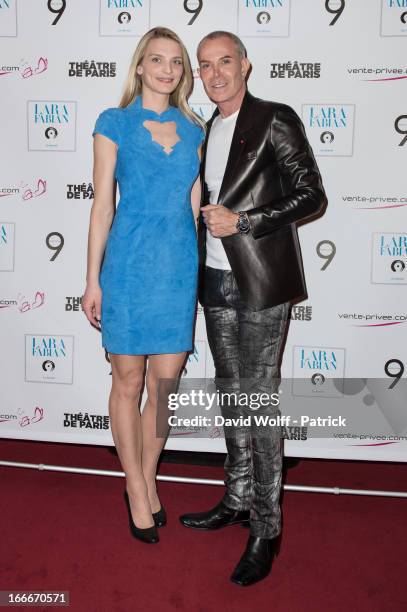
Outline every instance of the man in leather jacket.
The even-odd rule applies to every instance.
[[[246,79],[250,66],[243,43],[233,33],[214,32],[204,37],[198,47],[200,74],[206,93],[218,107],[207,126],[206,139],[203,148],[201,175],[203,190],[199,237],[201,267],[200,300],[204,307],[208,339],[214,360],[217,388],[226,393],[278,393],[279,371],[291,301],[307,297],[296,223],[321,212],[327,203],[319,172],[300,119],[290,106],[254,98],[246,89]],[[216,529],[239,523],[250,524],[250,533],[246,548],[231,577],[232,581],[240,585],[250,585],[262,579],[270,572],[281,528],[280,497],[282,462],[282,442],[279,427],[247,425],[225,426],[226,458],[226,492],[220,503],[209,511],[183,515],[180,519],[185,526],[201,530]],[[224,418],[249,415],[251,409],[225,401],[220,407]],[[256,412],[276,417],[279,410],[272,404]]]

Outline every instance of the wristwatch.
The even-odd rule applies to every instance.
[[[239,217],[237,221],[236,226],[237,229],[240,234],[247,234],[250,230],[250,223],[246,212],[242,211],[238,213]]]

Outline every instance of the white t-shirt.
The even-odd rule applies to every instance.
[[[207,148],[205,171],[205,181],[208,187],[210,204],[217,204],[220,191],[226,167],[237,118],[239,110],[223,119],[220,114],[214,119],[210,132]],[[214,238],[207,230],[206,242],[207,252],[206,261],[206,265],[213,268],[225,270],[230,270],[231,268],[220,238]]]

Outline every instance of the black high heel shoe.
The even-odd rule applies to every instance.
[[[159,538],[156,527],[155,525],[151,527],[142,529],[137,527],[134,522],[132,517],[130,504],[128,494],[126,490],[124,493],[124,497],[129,517],[129,526],[132,536],[141,541],[147,543],[159,543]]]
[[[152,514],[155,524],[156,527],[162,527],[166,525],[167,523],[167,515],[165,510],[163,506],[161,506],[160,510],[155,513]]]

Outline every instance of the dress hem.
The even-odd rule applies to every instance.
[[[117,351],[109,350],[106,346],[102,345],[105,350],[110,354],[117,355],[144,356],[154,355],[169,354],[178,354],[184,352],[192,352],[193,348],[191,345],[187,348],[183,348],[175,350],[173,348],[170,350],[164,350],[156,351],[158,350],[150,351],[144,351],[138,350],[137,352],[133,351]]]

